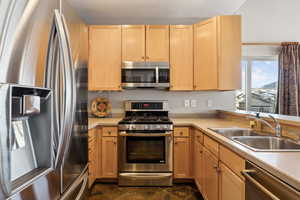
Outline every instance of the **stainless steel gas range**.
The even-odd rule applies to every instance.
[[[125,118],[119,122],[119,152],[118,156],[119,170],[119,185],[124,186],[172,186],[173,168],[173,124],[168,115],[168,105],[167,101],[127,101],[125,104]]]

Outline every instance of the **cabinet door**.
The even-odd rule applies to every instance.
[[[101,162],[102,156],[102,128],[99,127],[94,129],[96,130],[95,142],[96,140],[95,144],[96,148],[95,146],[95,164],[96,179],[98,178],[102,178],[102,160]]]
[[[146,61],[162,61],[169,62],[169,25],[147,25],[146,28]]]
[[[203,154],[204,164],[204,172],[205,170],[204,179],[204,195],[205,195],[207,200],[218,200],[218,190],[219,192],[218,185],[218,159],[211,153],[206,149],[204,148]]]
[[[121,90],[121,30],[121,26],[91,26],[89,34],[89,81],[88,79],[89,86],[89,90],[107,90],[112,91],[117,90]]]
[[[174,177],[177,178],[190,178],[190,141],[189,137],[175,137],[174,140]]]
[[[123,25],[122,28],[122,61],[144,61],[145,59],[145,25]]]
[[[213,90],[218,88],[218,73],[217,50],[217,28],[216,17],[203,22],[194,25],[194,78],[195,90]]]
[[[171,68],[170,66],[171,72],[171,85],[170,90],[193,90],[193,25],[170,25],[170,60]]]
[[[96,178],[96,144],[95,145],[96,141],[95,134],[96,136],[96,130],[94,129],[92,129],[88,131],[88,165],[89,183],[89,187],[91,187],[94,182]]]
[[[116,178],[117,176],[117,137],[102,137],[102,177],[105,178]]]
[[[221,172],[220,175],[220,188],[219,192],[220,196],[219,200],[245,200],[245,182],[238,176],[234,173],[222,163],[220,163]]]
[[[204,168],[203,161],[203,147],[199,142],[195,140],[194,153],[194,160],[193,158],[194,164],[194,178],[197,186],[200,191],[203,192],[203,175],[204,171],[203,166]]]
[[[235,15],[233,16],[221,16],[217,17],[218,21],[218,37],[219,45],[218,43],[219,54],[219,58],[218,62],[219,68],[219,90],[232,90],[241,88],[241,16]]]

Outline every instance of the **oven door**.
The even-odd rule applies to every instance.
[[[157,71],[156,67],[144,67],[146,68],[140,67],[123,67],[122,70],[122,87],[126,88],[143,87],[156,87],[157,85]]]
[[[173,157],[172,150],[173,147],[172,142],[172,136],[171,132],[169,133],[139,133],[131,133],[121,132],[119,135],[119,171],[122,172],[172,172],[172,161]]]

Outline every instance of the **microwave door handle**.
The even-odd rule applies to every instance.
[[[10,154],[9,152],[11,148],[10,146],[11,124],[10,125],[11,117],[10,119],[11,113],[11,99],[10,94],[11,92],[9,84],[0,84],[0,111],[1,109],[0,125],[1,129],[0,130],[0,198],[9,196],[11,189],[10,181],[11,177],[10,162]]]
[[[159,67],[157,66],[155,67],[156,81],[157,86],[159,83]]]

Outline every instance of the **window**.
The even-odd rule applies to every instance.
[[[237,109],[242,110],[252,111],[259,112],[274,113],[276,108],[277,89],[278,75],[278,63],[276,55],[271,57],[247,57],[243,59],[241,67],[242,67],[242,86],[241,90],[238,90],[236,94],[236,104]]]

